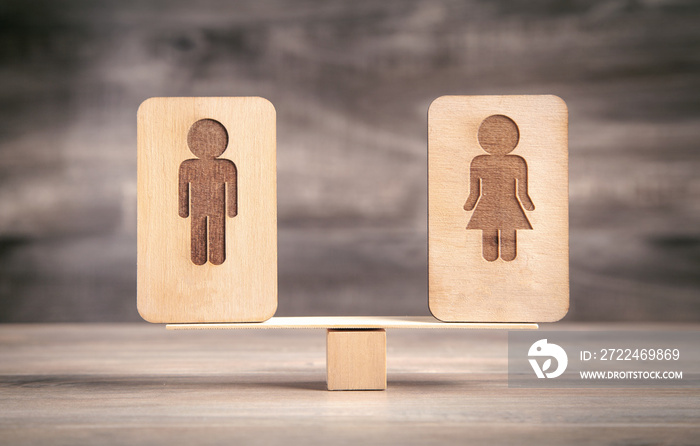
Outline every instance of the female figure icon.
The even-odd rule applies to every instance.
[[[483,120],[478,131],[478,141],[480,146],[491,155],[480,155],[473,158],[470,168],[470,193],[464,206],[465,211],[474,210],[466,229],[482,229],[482,248],[484,260],[495,261],[499,256],[505,261],[513,261],[517,256],[516,241],[516,230],[521,229],[533,229],[523,209],[530,211],[536,209],[528,194],[528,168],[525,159],[517,155],[508,155],[518,144],[520,135],[518,127],[512,119],[503,115],[492,115]]]

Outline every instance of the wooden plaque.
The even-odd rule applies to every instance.
[[[138,312],[150,323],[258,322],[272,318],[277,306],[276,133],[276,113],[270,101],[257,97],[228,98],[152,98],[143,102],[138,111]]]
[[[429,160],[428,165],[429,215],[429,309],[441,321],[484,322],[552,322],[560,319],[568,312],[569,300],[568,180],[568,114],[566,104],[556,96],[443,96],[432,102],[429,111]]]

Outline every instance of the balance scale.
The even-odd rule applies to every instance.
[[[369,317],[274,317],[261,323],[219,323],[197,324],[169,324],[165,327],[170,330],[244,329],[326,329],[326,378],[328,390],[383,390],[387,388],[386,359],[386,329],[468,329],[511,330],[538,329],[538,324],[526,323],[446,323],[429,316],[417,317]]]
[[[168,330],[239,329],[326,329],[327,343],[327,382],[329,390],[380,390],[386,388],[386,329],[538,329],[537,322],[555,322],[567,314],[569,303],[568,186],[568,111],[565,103],[555,95],[528,96],[443,96],[433,101],[428,112],[428,304],[432,317],[273,317],[277,307],[277,243],[276,110],[268,100],[259,97],[149,98],[138,108],[138,311],[146,321],[166,324]]]

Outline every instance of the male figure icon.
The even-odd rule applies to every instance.
[[[500,256],[505,261],[512,261],[517,257],[516,232],[523,229],[533,229],[523,210],[533,211],[535,207],[528,193],[528,167],[524,158],[517,155],[507,155],[517,147],[520,135],[518,127],[512,119],[503,115],[492,115],[483,120],[478,131],[478,143],[490,155],[480,155],[473,158],[470,168],[470,193],[464,205],[464,211],[474,211],[466,229],[482,229],[482,255],[488,261],[495,261]]]
[[[228,134],[225,127],[218,121],[211,119],[203,119],[196,122],[190,127],[187,138],[187,143],[192,153],[199,158],[182,161],[179,170],[179,215],[184,218],[191,217],[191,261],[197,265],[204,265],[207,261],[207,257],[212,264],[219,265],[225,261],[225,221],[227,213],[230,218],[237,216],[237,170],[235,164],[227,159],[218,159],[226,150],[228,143]]]

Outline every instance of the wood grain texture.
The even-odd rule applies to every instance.
[[[569,291],[567,107],[560,98],[553,96],[443,96],[432,102],[429,112],[429,159],[428,164],[429,218],[429,307],[435,317],[444,321],[507,322],[549,322],[561,319],[568,312]]]
[[[365,330],[349,330],[327,329],[327,390],[385,390],[387,386],[386,371],[386,333],[385,329]]]
[[[431,0],[421,1],[336,0],[293,2],[276,0],[146,1],[4,1],[0,2],[2,70],[0,105],[0,322],[139,322],[133,295],[136,281],[136,139],[134,111],[146,95],[212,96],[257,94],[272,100],[277,110],[279,140],[278,169],[279,308],[275,315],[420,315],[426,313],[427,261],[426,111],[432,99],[444,94],[535,94],[547,91],[564,97],[570,110],[570,232],[571,308],[565,320],[614,321],[700,321],[700,27],[700,1],[546,1],[528,2]]]
[[[290,329],[294,328],[307,329],[326,329],[330,328],[345,329],[381,329],[385,328],[404,329],[489,329],[497,330],[508,329],[538,329],[538,324],[512,323],[445,323],[430,316],[394,317],[373,316],[351,317],[331,317],[275,317],[259,323],[238,323],[228,324],[224,323],[194,324],[170,324],[165,327],[170,330],[200,330],[223,329]]]
[[[275,109],[269,101],[255,97],[236,98],[152,98],[142,103],[138,113],[138,260],[138,311],[145,320],[158,323],[213,322],[256,322],[272,318],[277,305],[276,136]],[[209,138],[203,133],[192,134],[193,124],[203,120],[212,120],[221,124],[227,133],[228,143],[224,148],[220,131]],[[208,141],[217,146],[218,158],[206,161],[198,158],[209,156],[201,145]],[[224,172],[217,168],[207,170],[211,175],[204,175],[196,162],[226,164]],[[189,213],[185,213],[184,199],[190,200]],[[189,194],[182,194],[189,183]]]
[[[325,384],[325,333],[314,330],[275,331],[267,330],[170,332],[156,325],[140,324],[0,324],[0,443],[10,445],[156,445],[281,444],[314,446],[375,444],[404,446],[433,444],[450,445],[642,445],[655,444],[694,445],[700,436],[700,390],[691,388],[617,389],[518,389],[507,388],[507,332],[497,331],[398,330],[390,334],[387,369],[388,390],[384,392],[327,392]],[[699,324],[573,324],[561,322],[555,330],[700,330]]]

